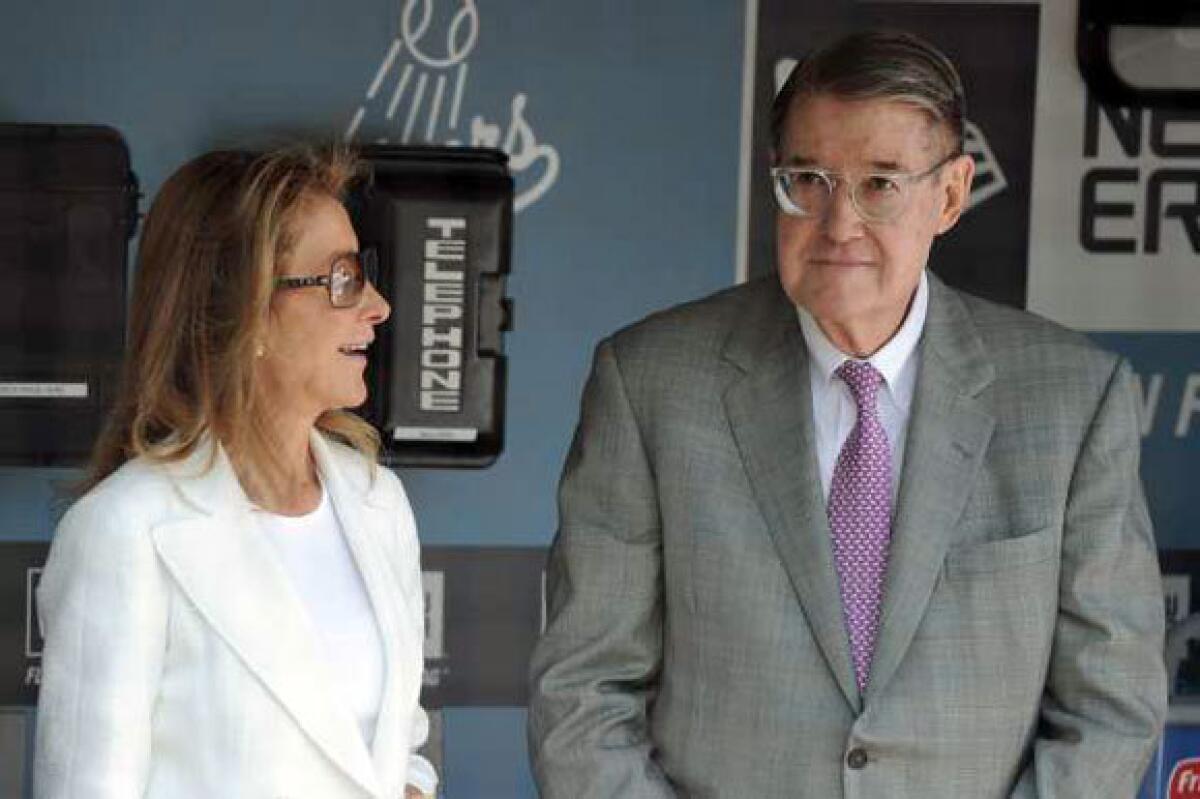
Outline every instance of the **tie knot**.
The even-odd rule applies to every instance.
[[[860,410],[874,409],[878,391],[883,379],[881,374],[867,361],[846,360],[834,373],[845,382],[850,390]]]

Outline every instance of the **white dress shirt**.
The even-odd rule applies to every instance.
[[[846,384],[834,374],[842,363],[853,358],[836,348],[805,309],[798,307],[800,325],[809,356],[808,364],[819,470],[824,497],[828,500],[834,470],[838,456],[856,421],[857,405]],[[921,354],[917,348],[926,320],[929,292],[927,275],[922,272],[916,293],[903,323],[894,336],[878,351],[866,359],[882,375],[884,382],[878,395],[880,417],[890,445],[893,469],[892,491],[894,499],[899,487],[907,429]]]

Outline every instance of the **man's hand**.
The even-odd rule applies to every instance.
[[[405,792],[404,799],[435,799],[435,798],[425,793],[419,789],[411,785],[407,785],[405,788]]]

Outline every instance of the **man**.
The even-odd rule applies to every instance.
[[[1054,324],[953,291],[924,270],[931,242],[954,226],[968,199],[974,164],[963,152],[963,88],[951,63],[929,45],[906,34],[853,35],[807,57],[790,77],[773,109],[778,278],[760,280],[652,317],[600,344],[560,489],[561,524],[549,564],[549,624],[532,662],[531,746],[537,780],[546,799],[997,797],[1130,798],[1136,790],[1166,714],[1162,603],[1154,545],[1138,477],[1139,432],[1130,370],[1123,362]]]

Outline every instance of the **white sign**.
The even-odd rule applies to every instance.
[[[422,577],[425,607],[425,627],[424,656],[428,659],[440,659],[446,657],[444,608],[445,598],[445,573],[441,571],[423,571]]]
[[[1154,110],[1106,109],[1090,101],[1077,66],[1074,46],[1078,2],[1042,3],[1031,214],[1027,307],[1069,326],[1085,330],[1186,331],[1200,329],[1200,148],[1200,118],[1197,114]]]
[[[0,382],[0,398],[5,399],[86,399],[89,394],[89,388],[87,382]]]
[[[1191,577],[1187,574],[1169,574],[1162,576],[1166,623],[1170,625],[1181,621],[1188,617],[1190,605],[1190,589]]]
[[[393,430],[393,440],[398,441],[418,441],[470,443],[479,440],[479,430],[472,428],[442,428],[420,427],[398,427]]]
[[[27,569],[26,576],[26,613],[25,656],[29,658],[36,658],[41,657],[43,645],[43,633],[40,616],[37,611],[36,598],[36,589],[43,570],[40,566]]]

